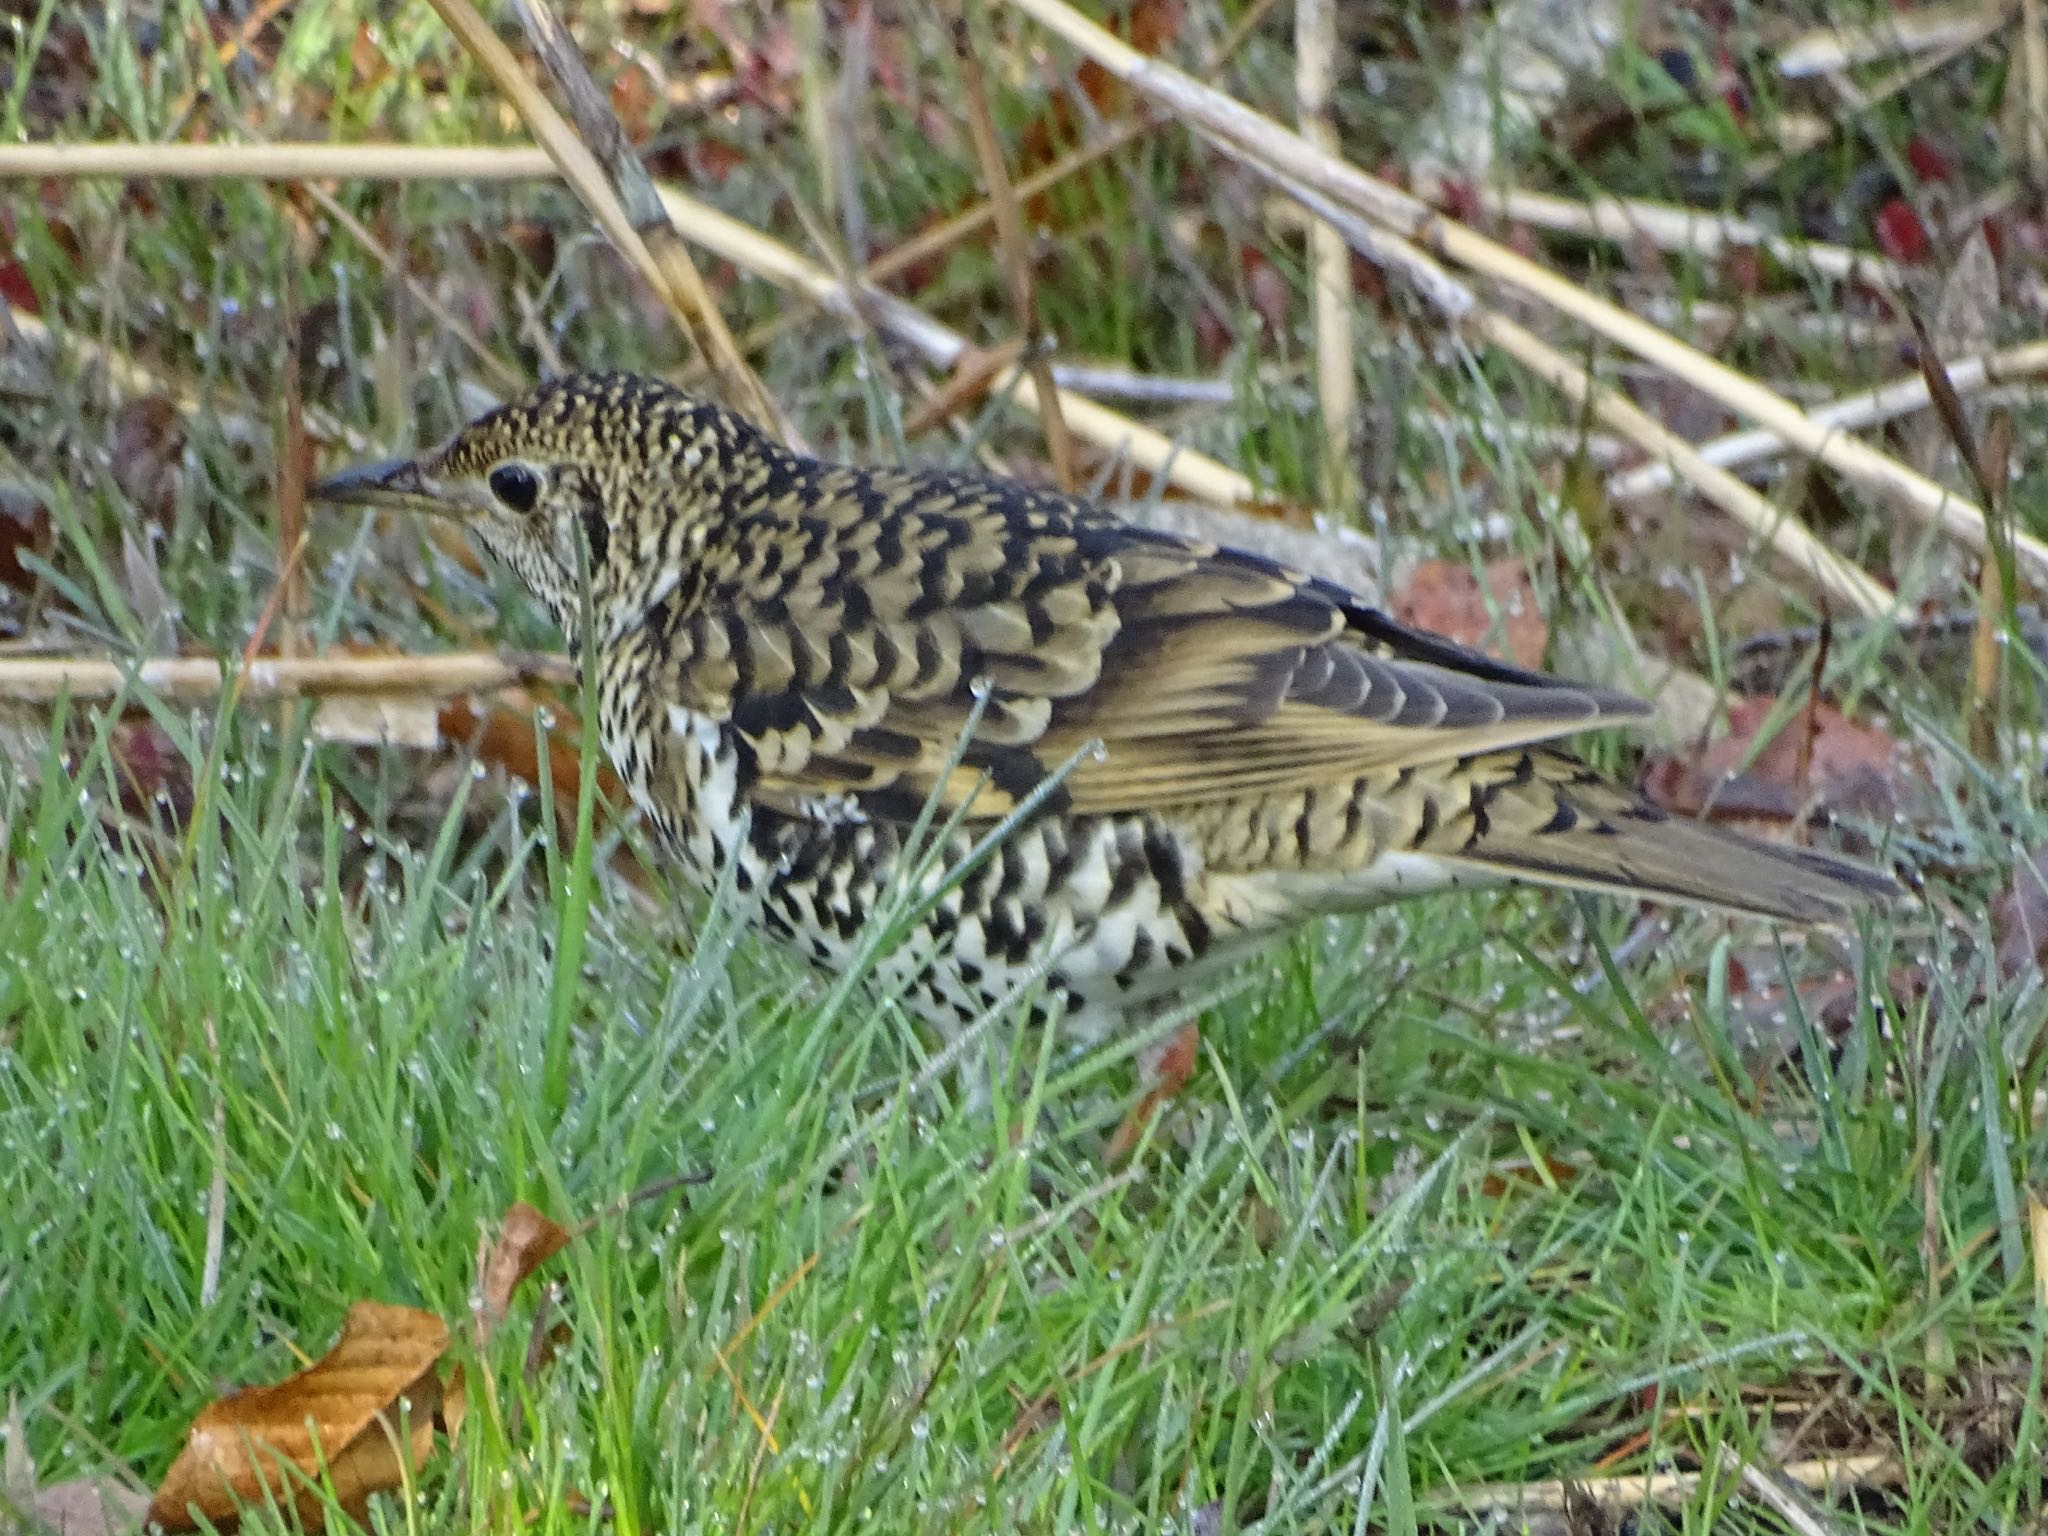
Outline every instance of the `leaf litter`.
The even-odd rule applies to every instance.
[[[350,1307],[335,1342],[322,1357],[282,1381],[232,1390],[202,1408],[153,1494],[141,1492],[122,1476],[75,1478],[43,1488],[36,1480],[19,1403],[10,1403],[0,1475],[0,1505],[30,1531],[62,1532],[64,1536],[124,1536],[148,1524],[167,1532],[238,1529],[246,1511],[275,1506],[309,1530],[321,1528],[334,1507],[359,1521],[374,1496],[403,1488],[457,1444],[467,1406],[463,1367],[447,1361],[452,1332],[444,1318],[415,1307],[361,1299]],[[479,1350],[492,1339],[526,1281],[586,1228],[571,1232],[523,1201],[509,1208],[492,1243],[480,1256],[472,1335]],[[535,1332],[560,1332],[553,1308],[544,1307]]]

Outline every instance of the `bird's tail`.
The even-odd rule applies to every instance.
[[[1508,751],[1465,760],[1454,792],[1444,800],[1423,852],[1508,879],[1709,907],[1798,924],[1848,925],[1859,910],[1899,897],[1902,889],[1882,873],[1830,854],[1748,838],[1698,821],[1674,817],[1559,751]]]

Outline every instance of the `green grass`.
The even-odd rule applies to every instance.
[[[1991,971],[1985,903],[2045,826],[2033,793],[2034,661],[2019,652],[2001,762],[1972,766],[1952,680],[1838,640],[1835,689],[1882,706],[1937,762],[1935,809],[1894,835],[1930,871],[1934,910],[1870,929],[1851,1017],[1837,1030],[1741,989],[1826,975],[1835,956],[1693,917],[1646,941],[1619,907],[1524,895],[1448,899],[1317,927],[1250,968],[1205,1017],[1203,1070],[1129,1174],[1104,1165],[1100,1145],[1130,1098],[1129,1045],[1092,1058],[988,1020],[1019,1066],[980,1110],[899,1011],[752,943],[727,900],[628,890],[560,807],[451,757],[314,744],[304,710],[132,705],[190,765],[193,813],[123,805],[110,712],[9,713],[0,802],[0,1369],[45,1482],[121,1467],[152,1481],[220,1389],[289,1373],[366,1297],[468,1318],[477,1248],[514,1199],[598,1224],[548,1270],[568,1334],[551,1366],[524,1370],[538,1284],[469,1367],[471,1414],[458,1451],[371,1515],[380,1530],[492,1530],[747,1531],[1400,1530],[1455,1525],[1459,1491],[1492,1484],[1870,1452],[1897,1456],[1903,1477],[1827,1513],[1842,1532],[2015,1531],[2043,1522],[2043,1341],[2024,1202],[2048,1177],[2040,1115],[2048,991]],[[230,182],[20,197],[14,251],[51,322],[200,386],[158,557],[189,645],[238,652],[276,577],[271,435],[292,249],[274,192]],[[1178,134],[1155,134],[1061,195],[1081,234],[1047,266],[1045,310],[1071,353],[1242,380],[1242,400],[1167,425],[1294,495],[1313,489],[1314,436],[1253,366],[1304,357],[1301,338],[1262,339],[1235,266],[1203,272],[1150,220],[1214,167]],[[336,138],[496,139],[496,104],[423,7],[401,10],[377,35],[395,75],[355,81],[348,6],[293,8],[267,71],[219,70],[190,1],[165,7],[155,54],[93,18],[93,87],[57,125],[27,117],[21,70],[54,6],[25,32],[0,132],[162,136],[186,87],[209,83],[208,123],[300,134],[269,103],[306,99]],[[1574,555],[1547,465],[1435,427],[1415,408],[1390,422],[1393,488],[1371,518],[1395,554],[1524,555],[1558,627],[1656,626],[1674,536]],[[581,241],[586,222],[559,188],[350,187],[340,196],[488,317],[487,342],[531,370],[514,291],[529,291],[571,359],[673,369],[681,343],[582,245],[550,282],[475,233],[521,217]],[[120,652],[136,635],[120,543],[140,522],[106,458],[114,408],[63,359],[0,400],[0,475],[35,487],[58,525],[41,598],[7,598],[22,628]],[[428,441],[463,417],[464,353],[338,235],[296,279],[317,320],[312,399],[382,448]],[[313,637],[408,646],[552,643],[507,579],[463,575],[418,536],[323,525],[310,556]],[[875,359],[820,320],[762,361],[772,388],[821,450],[887,454],[900,401]],[[871,226],[897,239],[971,189],[971,155],[947,160],[914,109],[947,93],[951,69],[914,55],[905,101],[876,96],[862,169]],[[1380,333],[1360,354],[1368,397],[1440,405],[1478,426],[1558,414],[1510,368]],[[726,136],[748,153],[717,199],[804,246],[783,180],[817,206],[800,136],[753,113],[671,131]],[[1000,275],[983,240],[950,256],[922,302],[989,341],[1007,334]],[[1782,1530],[1723,1474],[1638,1529]],[[1746,362],[1850,390],[1896,365],[1761,337]],[[1284,25],[1247,53],[1236,85],[1285,112]],[[1047,99],[1027,69],[996,76],[998,122],[1016,136]],[[1219,194],[1214,220],[1257,242],[1300,295],[1300,256]],[[1397,129],[1365,95],[1343,103],[1362,163]],[[1212,292],[1231,303],[1228,355],[1205,359],[1193,316]],[[776,313],[776,299],[745,282],[724,295],[736,330]],[[214,1183],[226,1190],[218,1289],[201,1296]],[[988,441],[1029,464],[1038,440],[992,408]],[[1881,551],[1887,514],[1863,507],[1843,546]],[[2041,527],[2042,471],[2023,465],[2013,506]],[[1919,962],[1938,984],[1893,998],[1887,977]],[[1672,146],[1653,142],[1636,168],[1651,193]],[[642,48],[683,47],[667,21],[643,24]],[[693,1182],[621,1210],[631,1192],[682,1174]]]

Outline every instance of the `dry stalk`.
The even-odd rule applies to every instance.
[[[1582,201],[1526,189],[1479,186],[1473,189],[1478,206],[1491,216],[1555,233],[1619,243],[1644,240],[1662,251],[1712,260],[1734,248],[1755,247],[1786,265],[1804,268],[1836,280],[1862,282],[1888,293],[1901,292],[1905,276],[1897,264],[1877,254],[1842,246],[1787,238],[1754,221],[1678,205],[1606,196]]]
[[[545,149],[529,146],[424,146],[393,144],[266,143],[233,144],[107,142],[0,144],[0,179],[74,179],[104,177],[144,179],[283,181],[369,180],[382,182],[443,181],[480,182],[551,178],[561,171]]]
[[[1434,1504],[1473,1512],[1562,1511],[1579,1492],[1606,1511],[1624,1511],[1651,1502],[1669,1504],[1683,1503],[1693,1497],[1706,1481],[1721,1475],[1719,1468],[1710,1471],[1645,1474],[1513,1484],[1481,1485],[1430,1501]],[[1791,1484],[1831,1496],[1855,1486],[1896,1486],[1906,1471],[1895,1457],[1877,1452],[1863,1455],[1813,1459],[1778,1467],[1775,1476]]]
[[[1874,22],[1863,24],[1831,24],[1794,38],[1778,55],[1778,73],[1786,79],[1798,79],[1842,72],[1850,67],[1896,56],[1922,54],[1972,46],[2002,27],[2012,8],[2010,0],[1987,4],[1930,5],[1895,11]]]
[[[1353,345],[1351,254],[1343,235],[1326,221],[1313,220],[1309,230],[1309,266],[1318,404],[1323,436],[1322,490],[1324,506],[1334,509],[1349,507],[1357,495],[1351,432],[1356,408],[1356,374]],[[1338,140],[1329,116],[1329,100],[1335,80],[1336,0],[1296,0],[1297,110],[1304,137],[1326,151],[1335,152]]]
[[[1019,336],[1023,342],[1023,363],[1045,408],[1039,413],[1056,481],[1062,491],[1072,495],[1080,486],[1071,439],[1062,412],[1048,354],[1039,344],[1040,332],[1026,231],[988,99],[985,77],[971,40],[964,13],[952,17],[952,41],[965,92],[967,121],[990,203]]]
[[[430,699],[544,683],[571,684],[579,676],[565,657],[487,653],[448,653],[420,655],[285,657],[260,655],[238,669],[212,657],[154,658],[130,664],[94,657],[0,657],[0,699],[28,703],[105,700],[139,688],[171,701],[194,703],[215,699],[237,682],[241,698],[369,696]]]
[[[577,133],[595,155],[612,193],[659,274],[661,289],[684,318],[689,335],[713,367],[732,404],[785,442],[795,442],[793,431],[762,383],[742,356],[687,247],[666,216],[656,188],[634,152],[621,123],[575,45],[544,0],[520,0],[515,8],[533,50],[568,105]],[[576,189],[589,201],[588,189],[579,184]],[[443,0],[447,4],[466,4],[468,0]]]
[[[1917,371],[1875,388],[1808,410],[1809,418],[1832,430],[1847,432],[1864,429],[1931,406],[1932,399],[1927,378]],[[1990,356],[1963,359],[1948,367],[1949,384],[1963,397],[2005,382],[2048,372],[2048,340],[2038,340],[2009,348]],[[1706,462],[1727,468],[1753,465],[1779,457],[1788,449],[1784,439],[1769,431],[1750,430],[1731,433],[1699,445],[1697,452]],[[1614,476],[1608,486],[1608,497],[1617,502],[1629,501],[1666,489],[1674,480],[1668,465],[1651,462]]]

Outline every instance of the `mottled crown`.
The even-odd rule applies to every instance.
[[[530,393],[477,419],[449,442],[441,463],[449,472],[476,474],[507,458],[596,465],[674,466],[679,472],[694,472],[707,457],[757,452],[769,445],[757,430],[729,410],[654,380],[623,373],[586,372],[565,374],[543,382]]]

